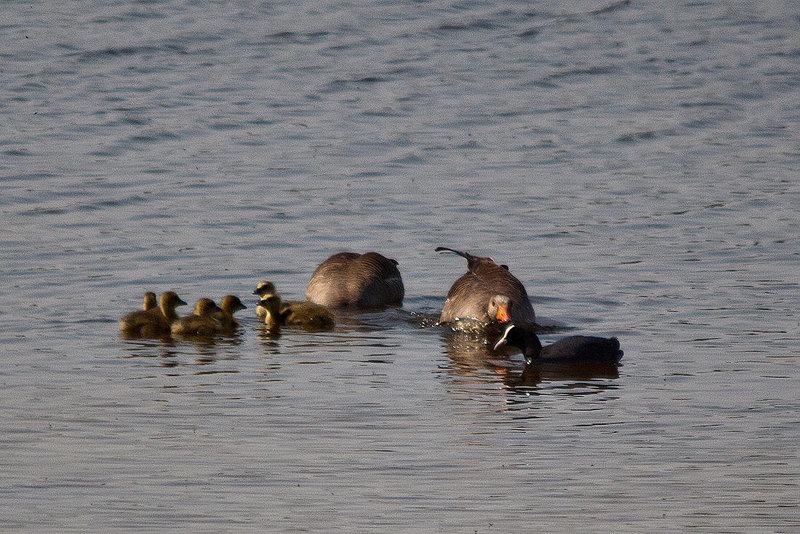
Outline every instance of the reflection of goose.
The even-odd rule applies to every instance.
[[[216,313],[223,311],[210,298],[200,298],[197,303],[193,314],[176,320],[172,325],[171,330],[173,335],[190,336],[203,336],[207,337],[216,335],[223,332],[223,327],[220,321],[216,317]]]
[[[145,310],[134,311],[121,318],[119,322],[122,335],[133,337],[157,337],[169,334],[171,325],[178,317],[175,308],[187,304],[175,292],[170,291],[160,294],[160,307],[156,307]],[[143,304],[147,305],[147,296]]]
[[[221,302],[220,311],[216,312],[214,316],[221,324],[224,331],[230,332],[239,326],[239,322],[232,316],[235,312],[247,308],[236,295],[226,295]]]
[[[497,350],[507,345],[519,348],[522,352],[527,366],[536,363],[554,363],[595,362],[616,364],[623,356],[618,339],[589,336],[572,336],[561,339],[550,345],[543,347],[537,335],[533,332],[525,328],[512,324],[507,327],[493,348]]]
[[[349,306],[358,307],[383,307],[393,305],[401,305],[404,295],[404,286],[395,260],[387,258],[375,252],[360,253],[342,252],[331,256],[319,265],[314,272],[306,290],[306,298],[311,302],[332,308]]]
[[[335,323],[333,314],[326,307],[310,302],[288,302],[282,306],[281,299],[277,294],[272,294],[259,301],[259,306],[265,310],[264,322],[268,329],[276,329],[282,326],[295,327],[313,331],[333,329]]]
[[[509,373],[513,372],[513,366],[509,363],[506,355],[493,353],[485,338],[483,333],[470,332],[461,330],[455,330],[447,328],[441,331],[445,351],[452,364],[447,366],[449,374],[461,381],[474,382],[505,380]]]
[[[521,324],[532,324],[535,318],[534,312],[523,284],[503,266],[496,264],[491,258],[474,256],[470,254],[444,247],[436,247],[436,252],[452,252],[467,259],[468,271],[454,282],[448,293],[440,318],[440,323],[459,328],[466,324],[477,322],[481,325],[514,322]]]

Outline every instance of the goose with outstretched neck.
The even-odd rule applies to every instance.
[[[535,363],[575,363],[592,362],[608,364],[617,364],[624,354],[616,337],[608,338],[589,336],[570,336],[559,340],[550,345],[543,347],[537,335],[529,329],[510,323],[505,329],[502,335],[494,345],[495,351],[507,346],[519,348],[525,359],[526,365],[531,365]]]
[[[449,291],[438,322],[458,328],[463,325],[476,323],[480,325],[515,323],[522,324],[533,324],[535,319],[534,311],[523,284],[509,272],[508,267],[495,263],[491,258],[475,256],[468,253],[444,247],[437,247],[435,251],[454,253],[466,259],[468,271],[455,281]]]
[[[333,314],[326,307],[310,302],[289,302],[284,305],[279,295],[273,293],[260,300],[258,304],[264,311],[264,322],[268,330],[276,330],[283,326],[315,331],[330,330],[334,328],[335,322]]]
[[[193,314],[178,319],[171,325],[171,331],[173,335],[184,336],[193,336],[208,337],[217,335],[223,333],[223,325],[216,317],[218,313],[222,311],[211,298],[202,298],[198,300]]]
[[[121,332],[124,336],[133,337],[157,337],[170,334],[171,324],[178,318],[175,308],[187,304],[175,292],[169,291],[161,294],[159,300],[160,305],[146,310],[138,310],[130,313],[121,318],[119,322]],[[146,295],[142,306],[150,306]]]
[[[360,254],[349,252],[342,252],[333,255],[320,264],[314,272],[306,290],[306,298],[311,302],[332,308],[347,307],[371,308],[401,305],[404,297],[404,285],[395,260],[387,258],[375,252]]]
[[[220,310],[215,312],[214,316],[222,325],[223,331],[228,332],[232,332],[239,326],[239,322],[233,316],[236,311],[246,309],[246,307],[236,295],[227,295],[221,300]]]

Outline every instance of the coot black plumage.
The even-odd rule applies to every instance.
[[[537,335],[528,329],[511,323],[505,330],[494,346],[495,351],[507,345],[518,348],[522,351],[527,366],[537,362],[546,363],[570,363],[587,361],[609,363],[617,363],[623,356],[618,339],[614,337],[608,338],[589,336],[570,336],[559,340],[550,345],[543,347]]]

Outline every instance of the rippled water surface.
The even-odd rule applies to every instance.
[[[791,2],[540,2],[165,2],[4,2],[0,31],[0,298],[0,441],[0,529],[19,531],[191,530],[508,532],[529,530],[794,532],[800,529],[800,406],[798,258],[800,191],[800,10]],[[541,323],[551,325],[544,342],[572,333],[619,336],[626,354],[619,369],[524,369],[520,355],[495,355],[486,344],[434,325],[449,286],[465,270],[464,259],[433,252],[440,245],[470,250],[505,263],[527,288]],[[334,332],[266,334],[256,320],[251,292],[259,280],[271,279],[286,298],[300,298],[316,264],[339,250],[377,250],[397,259],[407,288],[403,308],[339,316]],[[187,301],[236,293],[247,302],[239,335],[209,343],[119,339],[117,320],[149,291],[176,290]]]

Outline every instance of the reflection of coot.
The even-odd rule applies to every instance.
[[[576,360],[557,363],[553,361],[545,361],[531,365],[526,365],[521,375],[506,382],[510,387],[533,386],[545,380],[556,381],[578,381],[602,378],[619,378],[618,363],[597,361]]]

